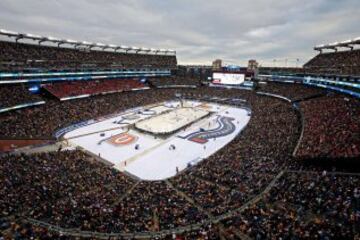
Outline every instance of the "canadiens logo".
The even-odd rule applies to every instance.
[[[128,133],[122,133],[111,137],[111,138],[107,140],[110,144],[117,146],[126,145],[131,144],[137,141],[138,137],[130,134]]]

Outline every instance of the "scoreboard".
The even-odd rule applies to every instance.
[[[241,84],[245,81],[245,74],[241,73],[234,73],[218,72],[214,72],[213,75],[213,83],[216,84],[236,85],[240,85]]]

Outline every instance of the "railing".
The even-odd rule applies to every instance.
[[[45,101],[39,101],[37,102],[21,104],[9,107],[7,107],[0,109],[0,113],[2,113],[10,111],[17,110],[23,108],[45,104]]]
[[[292,100],[284,96],[276,94],[265,92],[258,91],[257,93],[256,91],[256,94],[261,95],[272,97],[287,101],[288,102],[292,102]]]
[[[43,77],[31,79],[24,78],[20,79],[0,80],[0,84],[26,83],[38,83],[47,82],[70,81],[82,81],[95,80],[108,79],[121,78],[144,77],[151,77],[168,76],[172,75],[170,71],[161,71],[163,72],[155,71],[130,71],[125,72],[121,72],[108,75],[101,75],[90,76],[88,75],[84,76],[80,76],[58,77],[51,77],[47,78],[47,77],[43,78]]]
[[[144,69],[140,70],[136,70],[132,71],[127,70],[117,71],[96,71],[74,72],[51,72],[29,73],[21,73],[23,72],[13,73],[9,72],[7,73],[5,72],[1,73],[0,71],[0,79],[3,78],[18,78],[23,77],[21,78],[36,77],[42,77],[63,76],[75,76],[96,75],[107,75],[124,74],[128,74],[137,73],[142,74],[151,72],[154,73],[170,73],[170,69],[165,69],[149,70]]]
[[[301,131],[298,141],[294,150],[292,154],[293,156],[294,157],[295,157],[298,150],[302,141],[304,133],[305,126],[305,122],[303,113],[299,106],[298,106],[295,104],[293,104],[294,110],[295,108],[298,113],[299,113],[301,121]]]

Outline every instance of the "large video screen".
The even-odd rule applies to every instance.
[[[213,83],[218,84],[237,85],[241,84],[243,83],[245,79],[245,75],[244,74],[228,73],[213,73]]]

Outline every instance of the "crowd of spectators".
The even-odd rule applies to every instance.
[[[259,74],[272,75],[272,74],[283,75],[304,74],[306,73],[304,68],[300,67],[259,67]]]
[[[242,134],[227,146],[197,165],[189,174],[176,177],[172,180],[177,187],[190,196],[204,208],[211,212],[215,216],[220,215],[237,208],[256,195],[263,190],[274,177],[287,159],[291,158],[290,152],[296,143],[299,130],[297,126],[297,116],[290,106],[278,100],[257,98],[252,103],[253,114],[249,124]]]
[[[35,68],[47,70],[60,70],[93,69],[126,68],[158,68],[175,69],[177,63],[176,56],[172,55],[164,55],[124,53],[105,51],[89,50],[87,51],[79,49],[61,47],[47,46],[42,46],[30,44],[0,41],[0,71],[22,71],[25,69]]]
[[[70,236],[60,232],[43,227],[37,226],[30,224],[25,221],[11,221],[6,223],[8,227],[5,234],[0,232],[0,239],[9,239],[25,240],[29,239],[50,240],[94,240],[98,239],[97,235],[91,236]],[[194,230],[185,232],[180,234],[172,233],[167,234],[163,234],[159,236],[155,234],[147,239],[153,240],[157,240],[161,239],[168,240],[191,240],[195,239],[200,240],[216,240],[221,239],[238,240],[242,239],[235,237],[231,230],[225,229],[221,231],[218,225],[210,224],[206,224],[199,229]],[[125,240],[134,239],[136,238],[121,236],[116,236],[112,237],[108,237],[105,239],[112,240]]]
[[[183,86],[198,86],[201,84],[200,79],[201,78],[191,77],[172,76],[170,77],[153,78],[149,79],[149,81],[153,86],[158,87],[162,87]]]
[[[235,217],[224,221],[224,225],[229,229],[238,230],[254,239],[350,239],[358,239],[360,231],[360,175],[352,175],[330,174],[326,171],[320,172],[300,172],[285,173],[276,183],[269,193],[265,195],[263,199],[256,204],[252,205],[245,209],[242,213]]]
[[[0,216],[7,234],[23,236],[24,240],[29,236],[62,238],[42,228],[8,219],[30,218],[68,229],[106,233],[117,232],[126,233],[169,230],[196,224],[204,226],[183,234],[171,234],[163,239],[237,239],[238,233],[256,239],[351,239],[359,235],[359,177],[345,174],[335,175],[319,167],[304,166],[292,156],[301,132],[301,120],[291,104],[278,99],[262,96],[250,91],[202,87],[195,89],[155,89],[144,91],[120,93],[62,102],[49,100],[46,105],[0,115],[0,136],[31,137],[50,136],[57,129],[72,123],[121,111],[129,108],[171,99],[178,93],[196,98],[208,96],[226,98],[241,98],[247,100],[251,108],[251,118],[246,128],[233,141],[213,155],[167,181],[147,182],[133,179],[97,161],[81,151],[65,151],[28,155],[3,155],[0,160],[0,194]],[[359,103],[353,99],[345,99],[339,96],[327,96],[305,101],[299,105],[303,110],[305,125],[304,144],[308,142],[307,134],[322,134],[316,129],[334,125],[340,133],[335,137],[359,147]],[[221,217],[240,208],[249,201],[263,194],[267,187],[284,170],[284,175],[274,183],[273,188],[262,196],[259,202],[250,206],[236,216],[222,220],[224,226],[208,224],[213,217]],[[286,94],[283,84],[279,89],[271,83],[270,87],[273,92],[295,98],[311,95],[297,85]],[[343,151],[337,151],[338,156],[346,156]],[[345,144],[334,144],[336,150]],[[307,126],[315,126],[306,133]]]
[[[315,96],[320,95],[325,93],[325,91],[319,88],[311,87],[302,84],[284,83],[264,82],[266,83],[259,83],[258,86],[258,91],[260,91],[279,95],[283,96],[290,99],[290,100],[295,101],[304,99]]]
[[[90,98],[86,98],[60,102],[57,100],[52,100],[48,99],[45,105],[2,114],[0,116],[0,123],[2,127],[0,129],[0,136],[16,138],[50,138],[57,129],[82,121],[87,120],[121,111],[126,109],[169,99],[173,98],[175,90],[148,90],[146,91],[138,91],[118,93],[94,96]]]
[[[342,95],[338,95],[330,94],[330,95],[318,98],[311,99],[300,103],[304,119],[304,133],[301,143],[297,152],[297,156],[307,158],[325,157],[334,158],[356,158],[360,157],[360,101],[354,98],[348,98]]]
[[[23,104],[32,103],[42,101],[42,99],[39,95],[33,94],[29,91],[26,85],[22,84],[4,85],[0,84],[0,110],[5,108],[12,107]]]
[[[310,74],[321,75],[335,75],[356,76],[360,76],[360,49],[345,51],[330,52],[320,53],[311,59],[301,67],[259,67],[259,74],[263,74],[294,75],[306,75]]]
[[[304,66],[305,72],[309,73],[326,74],[349,75],[356,75],[356,76],[360,75],[360,49],[348,51],[342,51],[322,53],[319,54],[307,62]]]
[[[114,169],[96,161],[81,151],[62,151],[29,155],[7,156],[0,157],[0,168],[2,173],[0,180],[0,193],[1,191],[0,208],[1,218],[20,216],[37,217],[41,215],[50,215],[55,218],[60,214],[70,224],[74,224],[73,218],[76,216],[67,215],[67,208],[81,201],[86,202],[87,199],[83,199],[79,196],[86,197],[86,193],[90,194],[97,191],[105,191],[107,185],[113,186],[107,194],[114,198],[124,193],[135,181],[114,170]],[[65,199],[70,199],[72,205],[66,206],[63,209],[55,208],[55,204]],[[97,202],[94,202],[88,207],[96,209]]]
[[[134,91],[94,96],[90,98],[86,98],[60,102],[57,100],[47,99],[46,104],[33,108],[27,108],[22,110],[5,113],[0,115],[0,136],[10,138],[50,138],[57,129],[82,121],[87,120],[122,111],[126,109],[153,103],[160,102],[174,98],[176,92],[191,94],[206,94],[210,96],[214,94],[221,97],[230,97],[229,93],[233,96],[239,96],[239,91],[234,91],[230,90],[224,93],[221,89],[216,89],[204,88],[202,89],[155,89],[143,91]],[[244,91],[240,95],[249,96],[252,94]]]
[[[133,89],[142,88],[146,86],[136,79],[114,79],[116,80],[111,79],[111,80],[82,81],[76,81],[66,82],[51,84],[47,84],[42,87],[55,96],[60,99],[62,98],[83,95],[93,95],[117,92],[129,91]]]

